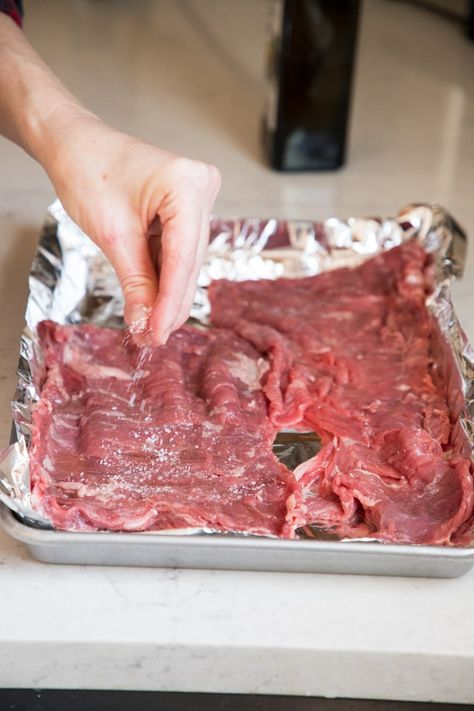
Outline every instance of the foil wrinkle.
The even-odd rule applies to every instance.
[[[450,281],[462,276],[466,254],[466,235],[456,221],[442,208],[436,205],[414,204],[406,207],[393,219],[366,218],[330,219],[323,222],[251,218],[239,219],[211,218],[210,243],[199,277],[191,317],[205,326],[209,323],[210,308],[207,292],[212,280],[224,278],[231,280],[294,278],[309,276],[340,267],[352,267],[377,254],[415,237],[434,256],[436,270],[436,289],[426,301],[453,358],[463,397],[459,423],[468,440],[472,455],[474,444],[474,352],[465,335],[456,316],[450,294]],[[39,398],[45,375],[45,367],[37,336],[37,325],[46,318],[62,324],[92,323],[101,326],[122,328],[124,303],[120,286],[112,268],[99,249],[66,214],[57,200],[49,209],[51,216],[45,224],[29,277],[29,295],[20,347],[17,388],[12,402],[13,428],[11,444],[0,453],[0,500],[30,524],[46,528],[51,525],[31,505],[28,449],[31,432],[32,409]],[[291,463],[298,462],[298,443],[285,433],[276,444],[276,449]],[[301,452],[317,451],[317,443],[303,441]],[[146,325],[147,313],[143,321],[133,326],[134,332],[141,333]],[[206,530],[187,530],[172,533],[211,533]]]

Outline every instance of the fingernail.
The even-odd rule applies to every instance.
[[[171,333],[171,330],[165,330],[161,335],[153,334],[153,341],[154,345],[158,346],[162,346],[166,345],[167,342]]]
[[[133,342],[138,348],[142,348],[150,344],[150,339],[147,333],[133,333],[135,334],[131,334],[131,339],[132,337]]]
[[[132,335],[136,334],[143,333],[149,328],[149,319],[152,309],[144,305],[135,305],[137,304],[131,306],[127,314],[130,332]]]

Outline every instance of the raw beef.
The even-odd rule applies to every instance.
[[[31,451],[31,474],[34,503],[58,529],[134,531],[194,527],[291,537],[302,522],[300,490],[293,476],[272,454],[274,429],[267,417],[267,404],[258,382],[267,365],[252,346],[228,330],[205,331],[187,326],[173,335],[166,347],[150,350],[145,359],[131,342],[123,344],[123,332],[91,326],[60,326],[48,321],[39,326],[48,374],[35,412]]]
[[[59,529],[136,531],[194,527],[290,537],[302,526],[328,530],[345,537],[365,536],[401,543],[460,544],[470,541],[474,503],[470,448],[458,420],[462,399],[449,354],[424,303],[433,286],[432,267],[428,254],[414,241],[393,249],[353,269],[340,269],[304,279],[213,283],[210,289],[213,329],[186,327],[173,335],[165,348],[143,350],[123,341],[123,332],[89,326],[60,326],[46,321],[39,327],[46,363],[46,380],[33,419],[31,470],[34,503]],[[288,429],[317,433],[322,443],[320,451],[291,472],[271,453],[277,432]]]
[[[451,435],[459,413],[449,410],[446,388],[433,363],[434,326],[424,303],[432,288],[432,268],[426,253],[415,241],[391,250],[354,269],[342,269],[299,280],[255,281],[236,283],[217,281],[210,288],[213,323],[233,330],[252,344],[271,363],[262,385],[269,402],[269,415],[275,428],[290,428],[319,433],[323,446],[317,455],[294,471],[305,496],[308,524],[331,529],[344,536],[368,535],[388,541],[443,544],[468,541],[469,537],[465,524],[474,510],[473,480],[468,458],[460,455]]]

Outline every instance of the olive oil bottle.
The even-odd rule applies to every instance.
[[[359,0],[275,0],[272,10],[267,62],[267,86],[266,109],[263,121],[263,143],[268,162],[273,169],[284,171],[319,171],[336,169],[343,165],[345,159],[346,141],[359,11]]]

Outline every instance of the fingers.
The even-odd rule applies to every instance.
[[[165,343],[171,331],[181,326],[189,314],[195,290],[198,273],[207,245],[209,233],[209,214],[220,186],[220,175],[214,167],[201,164],[192,164],[199,167],[198,174],[194,176],[194,180],[188,175],[187,180],[179,182],[180,188],[171,201],[171,210],[168,204],[160,212],[162,228],[161,249],[161,267],[158,294],[150,320],[154,343],[159,344]]]
[[[148,317],[150,313],[158,291],[158,278],[152,262],[146,237],[137,230],[132,230],[120,236],[116,234],[101,241],[101,247],[111,263],[116,273],[123,291],[125,302],[125,321],[137,334],[145,330],[148,325]]]
[[[201,217],[200,234],[194,261],[194,265],[188,283],[175,324],[175,328],[179,328],[185,323],[189,316],[193,303],[196,291],[199,273],[206,253],[209,240],[209,235],[210,217],[208,211],[204,209]]]
[[[196,291],[198,277],[207,249],[209,243],[210,221],[210,214],[221,184],[220,173],[216,170],[209,183],[208,203],[203,208],[201,217],[200,234],[199,241],[197,247],[193,270],[182,302],[180,311],[177,320],[176,329],[184,324],[189,316]]]
[[[158,295],[156,299],[150,319],[154,344],[160,345],[166,342],[175,325],[194,265],[199,234],[196,228],[196,221],[200,226],[200,212],[198,206],[189,205],[181,206],[175,218],[164,224],[161,247],[161,266]]]

